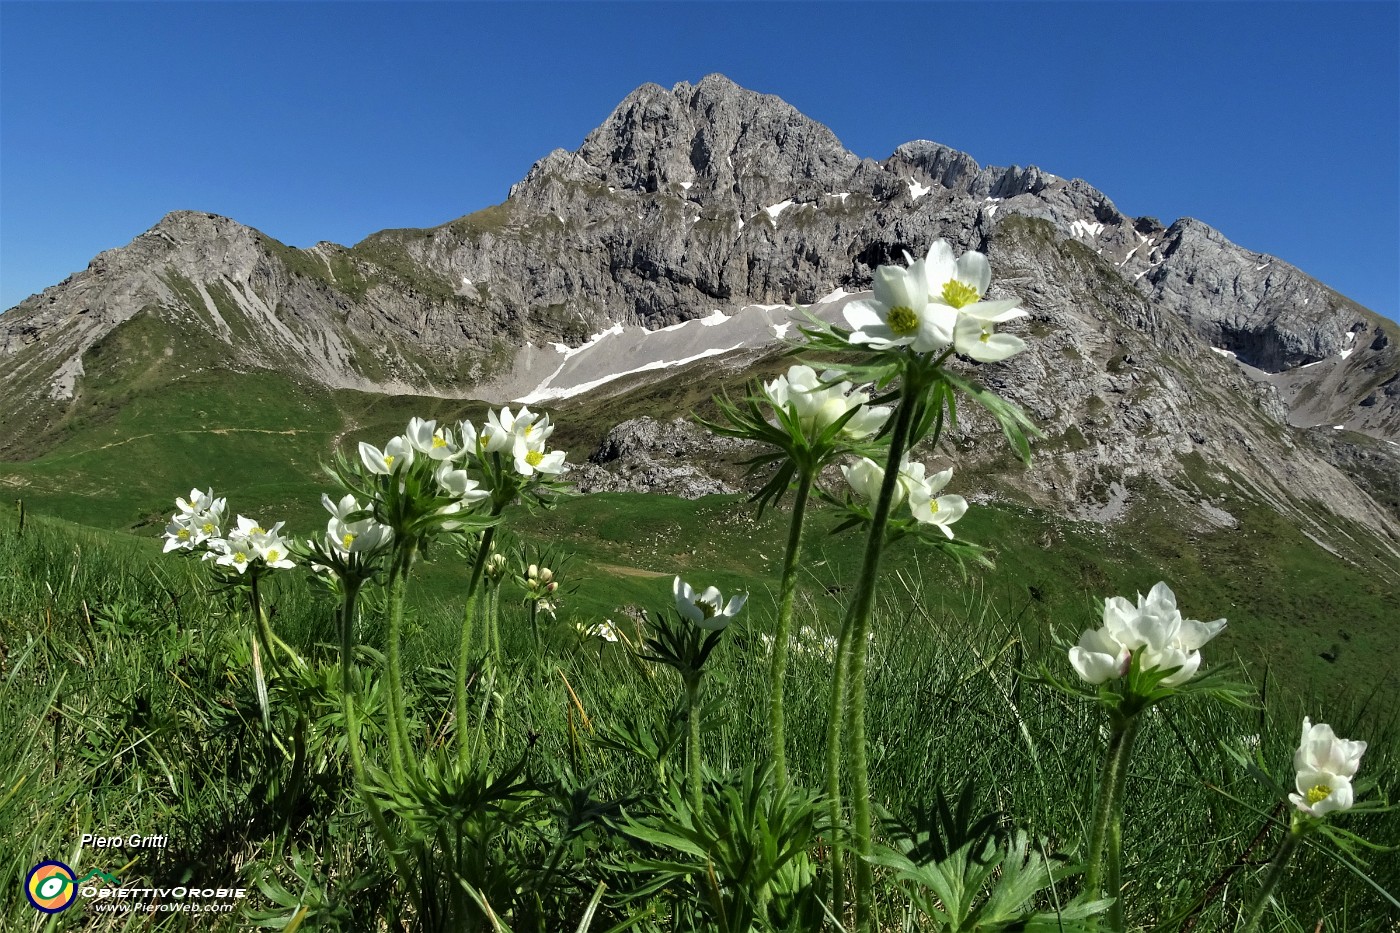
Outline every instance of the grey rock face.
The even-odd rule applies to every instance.
[[[724,470],[726,462],[747,457],[753,445],[733,439],[717,437],[682,418],[661,423],[648,416],[624,422],[613,428],[585,464],[570,471],[568,478],[580,492],[618,491],[657,492],[693,499],[707,495],[734,493],[738,488],[705,468],[733,477],[736,469],[732,463]]]

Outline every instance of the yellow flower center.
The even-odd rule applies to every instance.
[[[929,504],[931,513],[937,513],[940,509],[939,505],[937,500],[931,500]]]
[[[255,526],[248,531],[250,535],[264,534],[266,530],[259,526]]]
[[[698,601],[695,606],[701,610],[704,619],[708,620],[715,617],[719,612],[719,606],[703,601]]]
[[[887,317],[887,323],[891,330],[898,336],[907,336],[916,332],[919,324],[919,319],[914,310],[906,306],[896,306],[891,308]]]
[[[1306,796],[1307,803],[1311,806],[1316,804],[1328,798],[1332,793],[1332,788],[1324,784],[1318,784],[1308,790]]]
[[[233,554],[233,560],[238,564],[246,563],[248,559],[246,553],[240,551]]]
[[[392,468],[394,462],[396,458],[395,455],[390,455],[387,454],[384,456],[384,460],[386,467]]]
[[[955,308],[961,308],[976,302],[980,297],[975,287],[956,280],[950,280],[943,286],[942,293],[943,301]]]
[[[205,522],[202,526],[202,531],[206,534],[212,535],[217,530],[213,522]]]
[[[538,466],[544,458],[544,456],[542,452],[532,450],[527,452],[525,456],[525,461],[531,466]]]
[[[986,343],[989,342],[989,338],[993,332],[990,325],[983,325],[981,333],[979,337],[980,342]]]
[[[342,545],[344,549],[348,550],[351,548],[352,544],[356,537],[356,535],[352,533],[347,533],[343,536]]]
[[[187,540],[190,538],[190,534],[189,530],[185,528],[181,528],[176,535],[177,539],[182,540]]]
[[[432,446],[436,449],[448,446],[446,441],[441,435],[435,435],[432,441]]]
[[[280,552],[276,549],[270,549],[267,554],[266,559],[269,562],[274,562],[280,559]]]

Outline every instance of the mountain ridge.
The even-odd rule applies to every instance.
[[[1004,388],[1046,426],[1050,459],[1032,478],[1031,500],[1087,515],[1115,511],[1135,478],[1158,478],[1177,491],[1192,456],[1227,463],[1239,487],[1304,520],[1308,498],[1386,542],[1400,541],[1400,525],[1367,493],[1400,476],[1400,364],[1394,330],[1382,319],[1279,260],[1243,249],[1201,221],[1127,217],[1093,185],[1026,167],[984,167],[960,151],[924,139],[902,144],[883,163],[849,153],[830,130],[781,101],[711,74],[695,84],[640,86],[573,152],[557,149],[535,163],[502,203],[432,228],[379,231],[348,247],[325,242],[299,250],[225,217],[174,211],[126,247],[102,252],[87,268],[0,316],[0,426],[10,429],[0,457],[33,450],[85,405],[109,404],[97,386],[143,366],[149,383],[210,369],[271,370],[331,388],[464,398],[515,373],[524,357],[553,343],[577,347],[617,326],[656,331],[746,305],[811,304],[834,289],[862,290],[876,268],[939,239],[988,253],[994,269],[993,297],[1016,295],[1033,314],[1020,328],[1033,350],[1003,367],[977,367],[978,375]],[[959,442],[969,447],[985,426],[970,417]]]

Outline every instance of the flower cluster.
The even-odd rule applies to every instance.
[[[874,275],[873,298],[850,302],[844,310],[846,321],[853,329],[849,342],[881,351],[905,346],[917,353],[940,353],[950,348],[981,363],[1005,360],[1023,350],[1026,344],[1015,336],[996,333],[994,326],[1026,315],[1016,299],[984,301],[992,277],[986,256],[973,250],[955,258],[951,247],[944,239],[933,242],[925,259],[910,260],[907,267],[881,266]]]
[[[202,492],[196,488],[191,490],[189,499],[177,498],[176,503],[179,510],[171,519],[164,534],[164,552],[179,549],[192,549],[220,536],[226,513],[226,499],[214,497],[212,489]]]
[[[1294,754],[1295,782],[1297,792],[1289,795],[1289,799],[1301,812],[1321,818],[1330,812],[1350,810],[1354,802],[1351,780],[1355,775],[1367,746],[1367,742],[1338,739],[1330,725],[1323,723],[1315,725],[1305,716],[1299,747]]]
[[[733,596],[726,606],[720,591],[712,585],[700,594],[695,591],[678,576],[673,580],[673,592],[676,609],[680,615],[700,628],[709,631],[720,631],[727,627],[742,609],[747,599],[747,594]]]
[[[365,507],[360,504],[352,494],[347,494],[337,502],[323,494],[322,503],[331,516],[328,522],[325,540],[327,552],[347,559],[379,553],[388,548],[394,538],[392,529],[369,516]]]
[[[546,612],[553,613],[554,605],[549,599],[558,587],[553,571],[547,567],[541,567],[536,564],[530,564],[520,581],[526,590],[525,601]]]
[[[549,476],[559,475],[565,468],[565,452],[558,450],[548,451],[546,443],[554,428],[547,415],[534,413],[524,406],[514,415],[509,407],[488,413],[488,421],[478,432],[469,420],[462,422],[461,427],[464,445],[470,448],[479,456],[489,453],[509,456],[518,474],[524,477],[531,477],[537,474]]]
[[[621,632],[614,624],[612,620],[607,620],[589,625],[581,622],[575,624],[576,629],[581,637],[588,638],[597,638],[605,641],[617,643],[622,639]]]
[[[789,638],[790,649],[797,654],[817,658],[826,662],[834,662],[839,643],[835,636],[823,634],[809,625],[802,625],[796,634]],[[775,640],[773,635],[759,632],[758,639],[763,646],[765,653],[771,653]],[[868,632],[866,636],[866,643],[873,646],[875,639],[874,632]]]
[[[177,497],[178,511],[166,526],[163,551],[182,550],[200,553],[203,560],[210,560],[219,566],[231,568],[240,575],[251,567],[285,569],[293,567],[290,544],[281,534],[282,521],[267,529],[254,520],[241,515],[237,516],[235,526],[225,534],[223,527],[226,510],[226,499],[214,497],[212,489],[204,492],[193,489],[188,500]]]
[[[910,462],[906,456],[902,463],[894,494],[893,506],[897,506],[908,499],[911,516],[920,523],[936,527],[950,540],[955,536],[950,526],[966,514],[968,504],[961,495],[938,495],[951,479],[953,470],[950,468],[929,476],[923,463]],[[872,502],[877,501],[884,478],[884,469],[873,460],[862,458],[854,464],[842,467],[842,472],[851,488],[863,499]]]
[[[1070,663],[1082,679],[1091,684],[1100,684],[1128,673],[1135,653],[1140,670],[1172,671],[1158,682],[1165,687],[1178,686],[1193,678],[1201,663],[1199,649],[1225,627],[1226,619],[1205,623],[1183,618],[1170,588],[1163,582],[1154,586],[1146,597],[1139,595],[1137,605],[1121,597],[1110,597],[1105,603],[1102,629],[1083,631],[1078,644],[1069,650]]]
[[[870,395],[863,391],[852,391],[852,383],[840,380],[837,372],[827,371],[818,376],[814,369],[805,365],[794,365],[783,375],[764,385],[765,394],[774,407],[791,411],[808,438],[814,438],[854,409],[860,409],[840,428],[843,435],[854,440],[867,438],[879,431],[893,411],[887,406],[869,406]]]

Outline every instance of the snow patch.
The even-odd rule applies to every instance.
[[[778,203],[764,208],[764,212],[768,215],[770,221],[776,222],[780,214],[794,203],[790,198]]]
[[[730,316],[726,315],[719,309],[713,309],[711,314],[705,318],[699,319],[700,323],[705,326],[714,326],[723,324],[730,319]]]
[[[545,401],[568,398],[591,390],[619,378],[653,370],[679,367],[701,359],[731,352],[740,348],[743,344],[738,344],[727,348],[713,348],[691,356],[671,361],[657,361],[626,371],[608,375],[592,381],[565,388],[548,388],[548,380],[538,388],[527,395],[513,400],[522,404],[536,404]]]
[[[772,329],[776,338],[783,339],[792,326],[792,322],[787,322],[779,325],[772,325]]]
[[[1349,331],[1346,335],[1348,343],[1352,343],[1355,339],[1357,335],[1355,331]]]
[[[985,214],[990,218],[994,216],[999,206],[995,204],[992,204],[984,207]]]
[[[1351,348],[1340,351],[1339,356],[1343,359],[1347,358],[1354,352],[1354,348]]]
[[[678,183],[683,190],[688,191],[693,185],[693,181],[686,181]]]
[[[473,285],[472,280],[465,276],[463,276],[461,281],[464,288]]]
[[[1095,236],[1103,230],[1105,225],[1101,223],[1078,220],[1074,220],[1070,225],[1071,235],[1090,237]]]
[[[1271,265],[1271,262],[1266,262],[1263,264],[1255,267],[1255,271],[1261,271]]]
[[[848,295],[844,288],[838,286],[835,290],[817,301],[820,303],[824,303],[836,301]]]
[[[1344,430],[1344,425],[1337,424],[1339,425],[1333,425],[1333,430]]]
[[[826,197],[837,198],[844,204],[850,193],[848,192],[841,192],[837,193],[827,193]]]
[[[1224,357],[1231,359],[1237,359],[1237,354],[1231,351],[1221,348],[1211,346],[1210,349],[1214,352]]]
[[[916,201],[923,196],[931,191],[931,187],[920,184],[918,181],[911,177],[908,183],[911,201]]]

